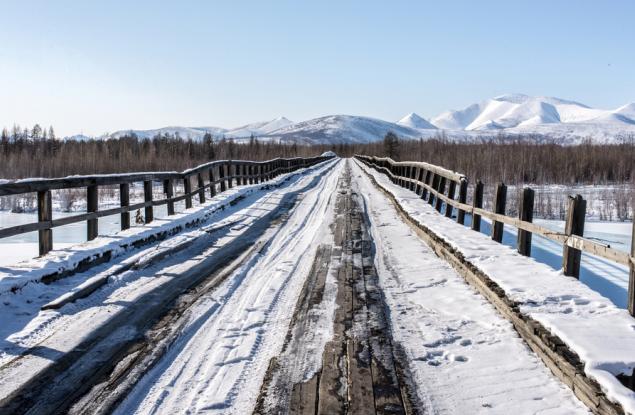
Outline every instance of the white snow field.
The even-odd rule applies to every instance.
[[[635,393],[621,384],[615,376],[619,374],[630,375],[635,367],[635,320],[623,309],[618,308],[612,301],[578,280],[565,277],[561,271],[532,258],[522,256],[509,246],[492,241],[490,237],[478,232],[474,232],[437,212],[414,193],[394,184],[384,175],[365,166],[359,166],[374,177],[381,187],[393,195],[406,212],[442,238],[501,287],[510,299],[520,304],[520,310],[542,324],[579,355],[584,364],[585,374],[599,383],[609,399],[619,403],[628,413],[635,413]]]
[[[382,390],[360,391],[353,386],[323,384],[325,367],[335,373],[333,355],[347,368],[337,367],[345,374],[351,367],[364,368],[364,362],[394,361],[398,400],[405,405],[414,403],[417,413],[462,414],[588,414],[588,410],[525,344],[511,324],[401,220],[393,203],[371,182],[365,170],[413,216],[438,233],[500,285],[521,306],[521,310],[549,328],[579,354],[585,364],[585,373],[600,383],[609,398],[635,413],[635,393],[621,385],[613,375],[635,368],[635,321],[608,299],[581,282],[561,276],[559,272],[442,216],[411,192],[392,184],[386,177],[352,160],[335,159],[255,185],[237,186],[175,216],[71,248],[60,249],[40,259],[0,268],[0,413],[51,413],[184,414],[249,414],[257,407],[273,363],[281,360],[296,318],[307,319],[310,332],[295,339],[304,342],[301,362],[288,366],[291,395],[277,402],[298,403],[296,385],[306,392],[312,384],[325,399],[340,395],[369,396],[380,402]],[[359,313],[371,320],[377,305],[389,326],[382,344],[394,353],[390,359],[367,359],[374,349],[358,352],[340,336],[348,330],[360,330]],[[329,264],[322,291],[310,291],[319,298],[305,314],[295,313],[318,254],[325,247],[339,252]],[[46,284],[41,279],[51,271],[71,269],[81,260],[111,251],[110,261]],[[164,238],[134,249],[132,242],[163,233]],[[370,241],[352,233],[361,221],[370,232]],[[380,288],[361,278],[374,268]],[[275,390],[267,389],[267,399],[276,403]]]

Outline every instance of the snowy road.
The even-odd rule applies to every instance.
[[[0,363],[0,413],[72,413],[163,414],[200,413],[234,414],[257,413],[418,413],[564,414],[589,412],[567,387],[563,386],[523,342],[510,324],[400,219],[394,206],[352,160],[336,160],[306,170],[303,174],[293,175],[275,187],[260,189],[212,217],[200,227],[122,257],[117,264],[104,265],[60,283],[60,292],[106,274],[108,283],[86,297],[64,305],[58,310],[34,311],[25,306],[19,309],[26,313],[13,329],[6,328]],[[39,299],[30,285],[20,295],[42,307],[51,298]],[[126,260],[137,264],[121,271]]]

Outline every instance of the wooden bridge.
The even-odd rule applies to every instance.
[[[570,197],[564,233],[533,223],[534,190],[524,187],[520,196],[518,217],[506,216],[507,186],[497,184],[492,211],[483,208],[484,184],[476,180],[470,204],[468,177],[433,164],[359,155],[347,160],[326,157],[279,159],[259,162],[240,160],[213,161],[186,171],[82,176],[54,179],[18,180],[0,184],[0,196],[38,193],[38,222],[0,229],[0,238],[38,231],[41,262],[52,261],[47,270],[7,267],[5,294],[29,306],[16,308],[8,301],[4,312],[29,310],[13,317],[26,327],[34,321],[46,321],[51,332],[41,338],[23,328],[30,342],[14,341],[7,334],[0,359],[0,413],[99,413],[154,408],[180,413],[197,408],[227,409],[253,397],[252,413],[435,413],[423,404],[428,394],[442,401],[448,393],[428,386],[458,372],[454,394],[462,398],[509,395],[513,404],[533,405],[535,397],[513,382],[516,376],[525,376],[546,387],[543,408],[559,407],[602,414],[618,415],[628,412],[587,369],[578,349],[527,309],[527,303],[570,294],[571,284],[553,288],[552,275],[590,292],[587,287],[501,246],[505,225],[517,228],[517,251],[531,257],[533,233],[562,245],[564,275],[579,278],[583,252],[630,268],[628,312],[634,314],[635,247],[630,255],[584,237],[585,202],[580,196]],[[98,237],[98,218],[119,214],[122,231],[131,227],[130,211],[144,209],[147,226],[128,232],[106,248],[75,250],[66,270],[56,268],[52,237],[53,228],[77,222],[87,222],[87,241]],[[497,282],[496,270],[480,268],[473,258],[451,241],[481,244],[487,259],[500,259],[503,251],[542,279],[529,279],[532,289],[527,301]],[[80,189],[86,193],[87,212],[53,220],[52,192],[59,189]],[[607,317],[626,327],[617,335],[622,350],[635,344],[628,314],[593,291],[580,299],[617,312]],[[99,210],[99,192],[112,187],[119,187],[119,207]],[[502,390],[489,383],[463,393],[459,389],[481,376],[506,378]],[[629,391],[635,390],[635,377],[626,371],[606,373]],[[496,363],[486,375],[464,362],[476,363],[479,370],[495,355]],[[491,221],[491,236],[480,234],[483,217]],[[165,205],[169,218],[161,218],[152,208]],[[143,202],[130,202],[137,182],[138,198],[143,187]],[[159,404],[153,389],[171,396]],[[458,313],[454,301],[465,302],[467,311]],[[590,315],[576,315],[588,329]],[[184,202],[186,212],[175,212],[175,203]],[[470,410],[491,404],[470,401]],[[629,352],[621,354],[621,363],[630,361]],[[155,186],[165,197],[156,200]],[[101,236],[94,244],[111,242]],[[615,341],[609,355],[618,349]]]

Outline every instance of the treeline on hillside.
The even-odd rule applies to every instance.
[[[393,134],[389,133],[381,142],[356,146],[355,152],[368,155],[387,156],[399,161],[424,161],[463,173],[473,180],[478,179],[488,183],[501,182],[512,184],[530,183],[543,184],[598,184],[635,182],[635,143],[625,143],[610,145],[593,144],[588,142],[578,145],[539,144],[521,140],[509,140],[502,138],[485,142],[456,142],[438,139],[424,140],[400,140]]]
[[[151,139],[140,139],[134,136],[123,137],[118,139],[78,141],[70,140],[64,141],[51,139],[11,138],[0,141],[0,178],[11,179],[30,177],[61,177],[78,174],[115,173],[147,171],[181,171],[212,160],[223,159],[265,160],[280,157],[308,157],[318,155],[331,148],[326,146],[313,147],[264,142],[253,139],[244,144],[238,144],[229,140],[214,140],[208,134],[202,141],[162,136]]]
[[[241,144],[225,139],[217,140],[208,134],[200,141],[169,136],[158,136],[152,139],[140,139],[133,135],[117,139],[80,141],[51,139],[52,127],[44,137],[43,130],[37,126],[30,130],[14,127],[12,134],[4,130],[0,139],[0,178],[10,179],[30,177],[59,177],[76,174],[115,173],[142,171],[179,171],[216,159],[235,159],[264,160],[279,157],[304,157],[315,156],[330,150],[343,157],[359,154],[386,156],[402,161],[425,161],[466,174],[472,181],[479,179],[487,183],[504,182],[508,184],[532,183],[537,184],[588,184],[635,183],[635,141],[612,145],[601,145],[588,142],[572,146],[540,143],[503,137],[486,141],[458,142],[440,138],[425,140],[401,140],[391,133],[376,143],[364,144],[345,144],[311,146],[260,141],[254,137]]]

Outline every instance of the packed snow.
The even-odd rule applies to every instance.
[[[538,321],[575,351],[584,363],[586,375],[597,381],[610,399],[620,403],[629,413],[635,413],[635,392],[622,385],[616,377],[619,373],[630,375],[635,368],[635,321],[626,310],[618,308],[612,301],[576,279],[565,277],[560,269],[555,269],[533,258],[521,256],[515,249],[492,241],[490,237],[478,232],[474,232],[450,219],[441,215],[413,192],[393,184],[386,176],[365,166],[359,166],[371,174],[382,187],[395,196],[399,204],[416,220],[431,230],[460,252],[467,259],[499,285],[510,299],[520,304],[520,310]]]
[[[424,413],[475,413],[481,411],[493,414],[532,414],[545,412],[556,414],[587,413],[586,409],[565,386],[561,384],[526,346],[510,324],[447,263],[441,259],[400,219],[394,206],[357,167],[354,171],[359,194],[363,197],[370,220],[373,240],[376,250],[375,263],[391,314],[393,335],[405,350]]]
[[[117,410],[118,414],[172,413],[199,412],[226,414],[244,414],[252,411],[270,359],[280,352],[298,296],[309,271],[318,245],[332,239],[329,228],[333,218],[333,206],[330,195],[335,191],[342,164],[319,179],[319,183],[306,191],[299,205],[281,227],[272,229],[262,239],[268,241],[263,249],[244,266],[234,272],[222,286],[209,298],[205,298],[195,306],[190,318],[191,322],[178,341],[155,367],[151,369]],[[305,365],[313,370],[306,374],[309,378],[320,365],[321,353],[315,353]],[[328,339],[332,325],[326,323],[323,336],[317,336],[316,350],[321,350]],[[323,312],[328,316],[334,312],[332,308]]]

